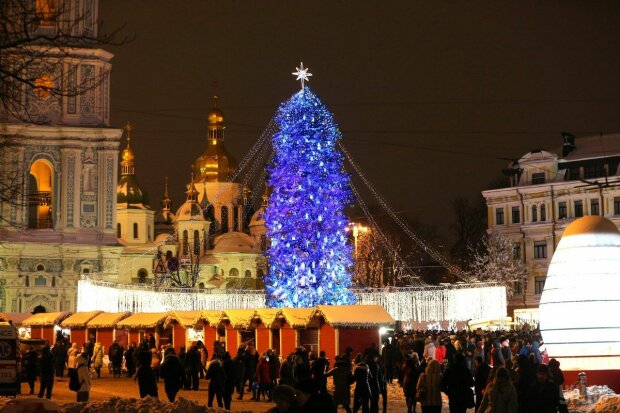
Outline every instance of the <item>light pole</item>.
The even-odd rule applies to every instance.
[[[351,232],[354,238],[354,256],[357,261],[358,250],[357,245],[358,236],[361,234],[369,232],[369,228],[357,223],[350,222],[345,229],[346,232]]]

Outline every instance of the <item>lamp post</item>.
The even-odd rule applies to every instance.
[[[358,250],[357,245],[358,236],[361,234],[369,232],[369,228],[357,223],[350,222],[345,229],[346,232],[351,232],[354,238],[354,256],[357,261]]]

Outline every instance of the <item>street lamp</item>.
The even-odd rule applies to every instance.
[[[352,232],[352,234],[354,238],[354,248],[355,258],[357,261],[357,250],[358,252],[357,244],[358,236],[361,234],[369,232],[369,228],[357,223],[350,222],[345,229],[346,232]]]

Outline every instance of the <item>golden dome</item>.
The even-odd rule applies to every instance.
[[[227,182],[234,174],[237,167],[237,162],[226,150],[222,142],[215,140],[209,140],[206,149],[201,156],[196,159],[192,166],[192,170],[199,180],[204,180],[214,182]]]
[[[124,128],[126,134],[127,142],[126,148],[122,150],[121,155],[121,161],[124,162],[129,162],[134,160],[135,156],[133,151],[130,146],[131,136],[131,132],[133,128],[130,122],[127,122]]]

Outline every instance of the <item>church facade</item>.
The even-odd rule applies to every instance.
[[[124,128],[127,142],[119,157],[119,148],[123,133],[122,129],[110,127],[110,75],[112,54],[98,47],[88,47],[81,43],[59,51],[44,45],[34,47],[41,64],[33,82],[11,85],[17,105],[0,109],[0,188],[4,195],[0,201],[0,311],[10,312],[57,311],[75,311],[77,298],[77,283],[81,276],[117,283],[166,283],[176,285],[169,275],[193,276],[192,287],[205,289],[259,288],[265,267],[262,251],[265,229],[260,227],[260,210],[254,215],[248,203],[248,189],[232,179],[237,164],[224,147],[224,114],[216,108],[209,112],[208,147],[194,164],[185,202],[174,212],[166,190],[161,211],[155,211],[145,202],[135,174],[135,155],[131,146],[131,127]],[[88,1],[88,15],[71,26],[77,37],[83,33],[93,36],[97,34],[97,0]],[[71,21],[73,15],[56,20],[47,8],[35,29],[43,34],[52,34]],[[8,60],[18,62],[27,58],[17,50],[7,53]],[[253,223],[253,233],[249,234],[250,217]]]

